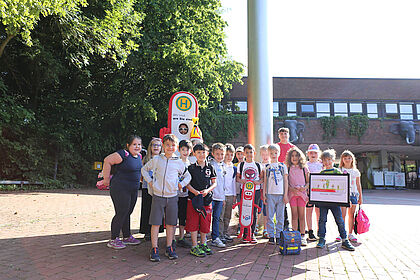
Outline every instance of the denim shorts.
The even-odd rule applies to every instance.
[[[355,205],[358,203],[359,194],[357,193],[352,193],[350,196],[350,202]]]

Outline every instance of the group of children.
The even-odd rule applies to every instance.
[[[289,228],[286,207],[289,202],[292,215],[292,230],[299,230],[302,236],[302,247],[307,245],[305,228],[308,228],[308,241],[316,241],[312,226],[312,215],[315,208],[318,225],[318,247],[323,248],[325,244],[326,223],[329,209],[333,214],[340,234],[337,238],[345,249],[355,250],[351,243],[358,240],[352,235],[356,203],[362,204],[362,192],[360,184],[360,173],[357,169],[354,155],[348,150],[341,155],[339,168],[334,168],[335,150],[328,150],[321,152],[317,144],[311,144],[305,155],[299,148],[288,142],[289,132],[287,128],[280,128],[278,132],[280,140],[278,144],[267,145],[260,147],[262,162],[255,162],[255,148],[250,144],[235,149],[231,144],[216,143],[212,145],[210,158],[208,146],[199,142],[194,145],[188,140],[183,140],[178,144],[176,136],[169,134],[164,136],[162,140],[155,138],[150,142],[141,172],[143,180],[143,196],[142,211],[140,232],[145,233],[145,239],[150,238],[152,245],[150,261],[160,261],[158,246],[158,236],[164,222],[166,229],[166,249],[165,254],[170,260],[178,257],[175,251],[175,245],[189,248],[192,255],[199,257],[204,257],[213,253],[208,244],[221,248],[225,247],[227,243],[233,241],[228,231],[232,213],[232,205],[241,199],[241,186],[251,179],[255,185],[254,204],[262,202],[264,214],[259,217],[264,225],[270,244],[279,244],[281,231]],[[308,204],[309,173],[349,173],[351,182],[351,207],[348,209],[337,206],[313,205]],[[250,232],[244,231],[243,242],[257,243],[255,236],[257,219],[254,219]],[[348,210],[349,236],[347,234],[344,222]],[[175,228],[179,223],[179,239],[175,242]],[[188,232],[191,236],[191,244],[184,238]],[[207,243],[207,235],[211,231],[211,242]],[[253,216],[258,218],[255,206]],[[176,156],[177,149],[180,156]]]

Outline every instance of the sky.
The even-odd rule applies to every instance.
[[[334,0],[268,0],[269,46],[270,71],[274,77],[331,77],[354,78],[420,78],[420,0],[354,0],[350,1]],[[247,0],[222,0],[222,15],[228,24],[226,31],[226,42],[229,54],[234,59],[247,65]]]

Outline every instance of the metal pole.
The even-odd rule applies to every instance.
[[[259,145],[271,144],[273,140],[273,101],[272,78],[269,71],[268,44],[268,23],[267,19],[268,9],[267,5],[268,0],[248,0],[248,89],[247,98],[248,102],[247,106],[248,112],[248,142],[254,145],[257,151],[257,159],[259,159]]]

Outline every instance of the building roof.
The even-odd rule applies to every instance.
[[[290,99],[343,100],[357,100],[366,101],[370,100],[399,101],[420,101],[420,79],[373,79],[351,78],[291,78],[273,77],[273,99]],[[247,77],[243,77],[243,85],[235,84],[231,92],[231,98],[238,99],[243,99],[247,97]]]

